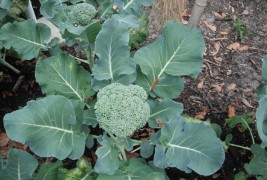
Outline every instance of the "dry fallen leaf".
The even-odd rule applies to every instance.
[[[8,143],[10,139],[9,138],[6,133],[0,133],[0,148],[1,148],[5,147]]]
[[[197,87],[198,89],[202,89],[204,85],[204,81],[203,80],[199,83],[198,83]]]
[[[243,97],[242,101],[245,106],[252,108],[255,108],[244,98]]]
[[[133,153],[126,151],[126,156],[128,160],[133,159],[131,158],[135,158],[139,156],[139,154],[134,152]]]
[[[232,90],[236,88],[236,84],[232,83],[227,87],[228,92],[229,91]]]
[[[228,32],[222,31],[218,32],[223,35],[228,35]]]
[[[223,60],[222,57],[214,57],[214,60],[217,61],[221,62]]]
[[[195,115],[195,119],[203,120],[204,119],[206,115],[209,111],[208,107],[204,107],[202,112],[200,112]]]
[[[242,46],[237,50],[242,51],[246,51],[250,48],[249,47],[248,45],[243,45],[245,46]]]
[[[218,92],[221,92],[222,90],[222,86],[225,84],[221,83],[223,84],[210,85],[214,88],[212,89]]]
[[[213,174],[212,177],[212,179],[216,179],[220,177],[221,175],[221,173],[216,173],[218,174]]]
[[[250,14],[249,13],[249,10],[245,9],[241,14],[246,15]]]
[[[249,93],[253,91],[253,89],[248,88],[246,88],[244,89],[243,90],[244,93]]]
[[[203,21],[203,22],[211,31],[216,32],[217,29],[215,25],[212,25],[207,22],[208,21]]]
[[[224,19],[222,18],[226,17],[226,14],[224,13],[212,12],[212,13],[215,17],[219,19]]]
[[[235,51],[239,49],[240,45],[238,42],[234,42],[236,43],[233,43],[228,46],[227,45],[227,49],[231,50],[235,50]]]
[[[218,55],[218,53],[220,49],[220,44],[221,43],[217,42],[214,44],[215,52],[214,51],[212,55],[215,56],[217,53]]]
[[[229,105],[228,108],[228,115],[229,119],[230,117],[234,117],[235,115],[235,108],[233,106]]]
[[[190,13],[188,9],[185,9],[182,14],[183,15],[181,16],[190,17]]]

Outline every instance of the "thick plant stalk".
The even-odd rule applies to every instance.
[[[5,58],[1,58],[0,56],[0,64],[1,64],[5,66],[15,72],[15,73],[20,74],[20,71],[13,66],[7,62],[6,63]]]
[[[206,7],[208,0],[196,0],[193,8],[189,22],[189,26],[192,27],[197,27],[199,24],[201,15],[204,10],[205,6]]]
[[[31,1],[29,0],[28,5],[28,7],[26,11],[26,15],[27,19],[31,19],[35,20],[36,23],[37,21],[37,19],[33,9]]]

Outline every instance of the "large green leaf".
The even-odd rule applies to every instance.
[[[123,75],[131,75],[135,73],[135,64],[130,58],[130,48],[128,44],[129,42],[129,34],[127,29],[124,24],[114,19],[107,19],[103,25],[102,29],[98,35],[96,39],[95,46],[95,50],[96,54],[99,58],[93,70],[94,78],[99,81],[108,80],[115,82],[122,78]]]
[[[267,85],[267,56],[265,56],[263,60],[262,69],[262,75],[265,82]]]
[[[6,49],[8,49],[12,48],[20,55],[22,59],[26,60],[30,60],[38,56],[41,50],[46,50],[47,48],[47,42],[50,37],[51,32],[50,31],[49,27],[43,24],[39,23],[37,23],[33,20],[25,20],[27,21],[20,22],[8,23],[4,25],[0,31],[0,41]]]
[[[58,168],[64,165],[62,163],[61,161],[57,161],[54,163],[48,162],[42,163],[35,178],[35,180],[48,180],[57,179]]]
[[[102,20],[104,20],[111,16],[111,15],[115,13],[115,10],[113,8],[113,3],[110,1],[105,1],[98,9],[98,17]]]
[[[267,179],[267,153],[265,149],[256,144],[255,144],[251,146],[251,150],[254,155],[253,159],[247,164],[245,164],[245,168],[248,174],[257,176],[257,179]]]
[[[32,151],[40,157],[55,157],[61,160],[70,157],[73,159],[78,159],[83,153],[85,145],[86,135],[83,131],[82,125],[76,123],[76,115],[72,101],[62,96],[54,96],[54,95],[35,101],[29,101],[26,106],[21,109],[5,115],[4,120],[4,125],[7,133],[10,138],[23,144],[27,143]]]
[[[166,74],[172,76],[176,76],[189,75],[193,77],[197,76],[201,70],[203,57],[202,56],[204,48],[205,47],[203,38],[200,31],[197,29],[188,27],[182,24],[177,23],[173,21],[168,21],[164,26],[163,31],[163,35],[157,40],[153,43],[147,46],[140,49],[135,53],[134,57],[134,61],[139,65],[144,76],[150,87],[150,91],[153,91],[158,83],[162,78],[166,78]]]
[[[81,101],[85,101],[91,96],[95,94],[91,87],[91,76],[88,72],[78,65],[74,58],[62,53],[57,55],[46,59],[40,60],[37,63],[35,75],[37,81],[41,87],[43,92],[49,94],[56,94],[63,95],[69,98],[77,99]]]
[[[96,163],[94,169],[97,173],[107,174],[110,175],[114,174],[119,167],[118,151],[114,143],[115,143],[112,139],[107,137],[108,136],[103,136],[103,138],[101,142],[100,142],[102,146],[96,150],[96,154],[98,158]]]
[[[63,2],[67,2],[70,0],[40,0],[41,5],[40,10],[40,12],[44,17],[49,18],[49,19],[54,17],[58,12],[63,11],[64,11],[64,7],[67,5]]]
[[[18,149],[11,149],[8,154],[8,158],[6,163],[0,160],[0,179],[3,180],[21,180],[23,179],[28,180],[33,179],[32,177],[33,173],[37,167],[38,166],[38,162],[37,161],[33,156],[26,152]],[[2,167],[1,165],[2,163]]]
[[[97,36],[101,28],[101,25],[98,23],[93,23],[89,25],[85,26],[75,26],[72,24],[68,22],[67,22],[61,27],[63,32],[62,35],[62,37],[66,39],[69,38],[81,38],[87,42],[94,43]]]
[[[116,0],[115,3],[119,8],[120,9],[120,13],[127,13],[136,14],[140,14],[140,10],[142,6],[151,6],[153,4],[154,0]]]
[[[267,146],[267,96],[264,96],[259,102],[259,107],[257,108],[256,115],[256,122],[258,133],[265,146]]]
[[[167,179],[165,174],[164,173],[155,171],[156,170],[152,168],[146,164],[145,160],[141,159],[133,158],[129,160],[128,164],[124,163],[121,164],[122,167],[118,169],[114,175],[112,175],[100,174],[97,180],[141,180],[141,179],[148,180],[155,180],[160,179],[158,180],[163,180]]]
[[[214,173],[222,166],[225,156],[223,146],[220,141],[217,137],[213,129],[202,122],[188,122],[182,117],[175,117],[167,123],[160,131],[160,135],[159,139],[160,143],[156,145],[154,160],[154,164],[158,167],[175,167],[181,170],[188,172],[192,170],[196,172],[201,175],[210,175]]]
[[[267,56],[265,56],[263,60],[262,69],[262,74],[264,83],[258,87],[257,86],[256,92],[258,100],[260,100],[263,96],[267,95]]]
[[[161,102],[149,101],[148,102],[150,106],[151,110],[150,117],[150,119],[153,119],[158,120],[162,122],[166,122],[175,116],[179,116],[183,111],[183,104],[176,102],[170,99],[163,99]]]
[[[0,8],[6,9],[10,9],[9,8],[13,3],[13,1],[11,0],[0,0]]]

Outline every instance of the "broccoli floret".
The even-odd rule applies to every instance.
[[[150,115],[150,108],[147,102],[147,95],[145,91],[142,87],[135,85],[125,86],[121,84],[117,83],[112,84],[107,86],[100,90],[97,96],[98,101],[95,105],[95,110],[96,116],[101,128],[110,133],[114,134],[118,137],[126,137],[131,135],[135,130],[144,126],[148,120]]]
[[[70,12],[69,15],[70,20],[75,24],[83,26],[90,24],[92,20],[95,16],[97,12],[94,6],[88,3],[81,3],[74,5],[74,6]]]

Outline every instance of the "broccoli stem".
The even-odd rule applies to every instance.
[[[86,52],[87,56],[87,60],[89,64],[91,72],[92,72],[92,71],[94,64],[94,54],[93,47],[91,43],[89,43],[88,46],[88,48]]]
[[[108,132],[109,136],[116,142],[116,145],[121,153],[123,160],[127,161],[127,157],[125,151],[124,145],[120,142],[118,138],[113,135],[113,134]]]
[[[14,71],[15,73],[20,74],[20,71],[6,61],[5,60],[5,55],[2,59],[2,57],[0,57],[0,64],[1,64]]]

